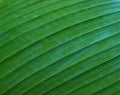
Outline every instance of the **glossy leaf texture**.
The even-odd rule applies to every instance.
[[[0,0],[0,95],[120,95],[120,0]]]

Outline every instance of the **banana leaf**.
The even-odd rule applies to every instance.
[[[0,95],[120,95],[120,0],[0,0]]]

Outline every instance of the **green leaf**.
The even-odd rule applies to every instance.
[[[0,0],[0,64],[0,95],[119,95],[120,85],[120,0]]]

